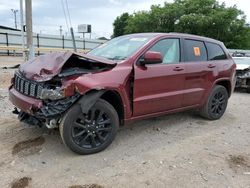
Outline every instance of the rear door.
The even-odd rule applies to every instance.
[[[134,87],[133,115],[137,116],[149,114],[166,111],[182,107],[181,106],[184,86],[185,72],[185,65],[180,62],[181,56],[180,43],[180,39],[176,38],[167,38],[159,41],[152,46],[148,51],[152,51],[161,52],[164,61],[160,64],[156,64],[141,66],[134,65],[135,76]]]
[[[191,106],[199,104],[202,102],[209,84],[209,77],[212,75],[216,68],[216,65],[212,62],[208,62],[208,59],[207,50],[204,42],[202,41],[190,39],[183,39],[184,47],[184,54],[186,67],[185,86],[185,92],[183,100],[183,107]]]
[[[233,62],[232,61],[228,61],[228,58],[222,47],[218,44],[210,42],[205,42],[207,48],[208,54],[208,65],[216,66],[216,68],[217,72],[214,72],[214,77],[210,79],[211,83],[210,82],[210,86],[212,86],[214,82],[213,82],[217,77],[224,78],[226,77],[227,79],[231,74],[231,70]]]

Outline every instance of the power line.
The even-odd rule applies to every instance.
[[[66,4],[66,6],[68,14],[69,19],[70,27],[72,27],[71,19],[68,5],[68,1],[66,0],[65,0]]]
[[[69,26],[67,17],[65,9],[64,2],[65,1],[61,0],[61,2],[62,6],[65,19],[66,23],[66,25],[69,31]]]
[[[77,51],[76,46],[75,40],[74,33],[72,26],[70,15],[69,11],[68,4],[67,0],[65,0],[66,7],[68,15],[66,13],[65,8],[64,1],[62,0],[61,1],[63,8],[63,10],[67,26],[69,31],[70,31],[72,39],[74,49],[75,53]],[[69,30],[68,23],[70,24],[70,28]],[[68,16],[68,19],[67,17]]]

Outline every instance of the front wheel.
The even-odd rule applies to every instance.
[[[220,119],[223,115],[227,107],[228,99],[228,93],[226,88],[220,85],[216,85],[212,90],[208,99],[205,105],[202,107],[200,115],[210,120],[215,120]]]
[[[66,146],[67,146],[73,151],[79,154],[91,154],[99,152],[103,150],[111,144],[114,139],[118,129],[119,125],[119,120],[118,115],[116,111],[113,106],[104,100],[99,99],[94,105],[88,112],[87,114],[83,114],[79,103],[72,107],[66,115],[60,126],[60,132],[62,139]]]

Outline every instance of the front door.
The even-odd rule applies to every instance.
[[[133,116],[139,116],[161,112],[162,112],[182,107],[183,89],[184,89],[185,71],[185,64],[180,63],[180,39],[169,39],[163,39],[159,41],[150,48],[149,51],[154,51],[162,53],[163,61],[161,64],[155,64],[140,66],[134,65],[134,71],[135,76],[134,81],[134,88],[133,111]]]

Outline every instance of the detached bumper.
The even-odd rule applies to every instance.
[[[32,98],[24,95],[20,93],[12,87],[9,90],[9,99],[12,103],[12,104],[18,108],[22,111],[33,115],[35,110],[42,108],[43,104],[42,100]]]

